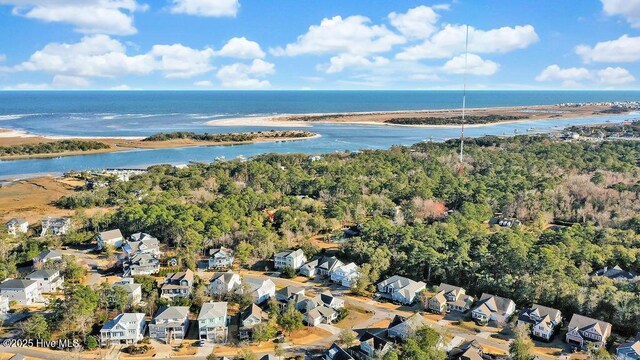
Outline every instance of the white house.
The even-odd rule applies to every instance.
[[[338,314],[334,309],[328,307],[322,306],[318,306],[304,313],[304,322],[309,326],[316,326],[320,324],[330,324],[337,318]]]
[[[275,296],[275,286],[274,282],[270,279],[246,278],[245,277],[243,286],[236,289],[236,293],[243,293],[245,287],[253,299],[256,304],[261,304],[271,298]]]
[[[286,267],[290,267],[296,270],[300,269],[304,265],[307,260],[306,257],[301,249],[296,250],[286,250],[278,253],[274,255],[274,267],[277,269],[281,269]]]
[[[33,260],[34,267],[40,267],[50,261],[61,261],[62,259],[62,252],[58,250],[45,250],[32,260]]]
[[[38,270],[33,272],[26,277],[27,280],[33,280],[37,282],[38,289],[40,293],[50,293],[55,292],[63,288],[64,280],[64,276],[60,274],[60,270],[48,269]]]
[[[243,310],[240,316],[241,325],[239,329],[239,336],[238,334],[240,340],[246,340],[252,338],[252,332],[254,327],[259,324],[265,322],[269,321],[269,315],[259,307],[254,304],[250,304],[247,308]]]
[[[331,275],[331,280],[336,283],[340,284],[345,287],[351,288],[359,277],[359,269],[357,265],[353,262],[346,265],[341,266],[336,268]]]
[[[423,282],[417,282],[411,279],[404,277],[395,275],[377,284],[378,290],[382,295],[402,304],[412,304],[416,299],[419,293],[426,290],[426,284]]]
[[[142,292],[140,284],[136,284],[134,278],[124,278],[121,280],[113,284],[112,287],[119,287],[125,290],[128,295],[127,300],[129,305],[135,305],[139,304],[142,298]]]
[[[476,306],[472,311],[472,318],[479,322],[484,323],[491,321],[501,324],[506,323],[508,319],[515,311],[515,304],[512,300],[489,294],[483,293]]]
[[[58,236],[66,234],[70,230],[71,226],[71,219],[67,217],[55,218],[48,217],[41,220],[41,232],[40,236],[43,237],[47,235]]]
[[[590,342],[596,348],[600,348],[605,345],[608,338],[611,334],[612,327],[610,323],[594,319],[584,316],[578,314],[574,314],[567,328],[567,332],[565,340],[569,344],[581,348],[586,348]]]
[[[97,241],[98,251],[104,248],[107,244],[115,249],[122,247],[124,242],[124,237],[119,229],[115,229],[107,231],[101,232],[97,235]]]
[[[337,310],[344,307],[344,300],[334,296],[329,291],[325,291],[312,298],[317,304],[332,308],[335,310]]]
[[[227,341],[228,334],[227,321],[227,302],[209,302],[202,305],[200,312],[198,316],[199,339],[202,340],[220,343]]]
[[[533,304],[531,308],[523,309],[520,313],[517,323],[519,325],[524,325],[530,327],[532,336],[549,341],[555,330],[559,326],[562,321],[561,313],[559,310],[535,304]]]
[[[5,225],[8,234],[15,236],[19,234],[23,234],[28,232],[29,227],[29,223],[24,219],[18,218],[11,218]]]
[[[7,298],[10,301],[14,301],[18,304],[23,305],[31,305],[37,302],[43,302],[40,291],[38,289],[38,284],[36,280],[14,279],[5,279],[0,285],[0,295]]]
[[[118,315],[113,319],[105,323],[100,332],[100,342],[101,346],[106,346],[122,344],[135,344],[143,339],[146,328],[145,313],[123,313]]]
[[[192,291],[193,282],[194,278],[194,274],[192,270],[188,269],[184,272],[179,272],[167,274],[160,289],[161,297],[173,300],[177,298],[185,298],[189,297]]]
[[[160,245],[158,239],[146,233],[134,233],[130,238],[122,247],[124,251],[124,256],[123,267],[125,276],[142,275],[151,275],[157,273],[160,268],[160,261],[159,259],[162,254],[160,250]]]
[[[163,341],[168,344],[175,340],[183,340],[188,332],[189,322],[188,316],[189,312],[189,308],[184,306],[170,306],[159,309],[149,325],[149,334],[151,338],[161,341]]]
[[[241,278],[239,275],[232,272],[225,272],[223,273],[217,273],[212,277],[208,286],[209,293],[213,296],[223,296],[234,291],[240,287],[242,283]]]
[[[330,257],[324,256],[307,263],[303,265],[300,269],[300,274],[304,276],[311,277],[318,275],[325,277],[329,277],[335,269],[345,265],[335,257]]]
[[[234,259],[233,250],[223,247],[216,249],[212,249],[209,251],[208,268],[211,269],[227,269],[232,267]]]
[[[417,313],[407,318],[402,316],[396,315],[392,321],[389,325],[387,329],[387,336],[392,339],[396,339],[405,340],[409,337],[414,335],[416,331],[423,327],[427,325],[427,323],[422,316],[418,313]]]

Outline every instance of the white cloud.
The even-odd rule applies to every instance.
[[[404,35],[410,38],[423,39],[427,38],[436,31],[438,22],[440,15],[436,13],[432,7],[422,5],[411,9],[404,13],[391,12],[388,16],[392,25]]]
[[[532,25],[523,25],[525,26],[505,27],[485,31],[469,27],[469,52],[481,54],[494,53],[505,53],[519,49],[523,49],[540,40]],[[412,60],[446,58],[454,56],[464,52],[465,48],[466,30],[466,26],[460,25],[446,25],[443,29],[437,32],[429,39],[419,45],[408,47],[396,55],[396,58],[403,60]]]
[[[604,84],[613,85],[620,85],[630,83],[635,81],[635,77],[626,69],[619,67],[608,67],[598,71],[597,74],[599,81]]]
[[[240,7],[239,0],[174,0],[170,10],[172,13],[176,13],[200,16],[209,17],[235,17]]]
[[[391,50],[393,46],[406,42],[405,38],[389,30],[383,25],[370,25],[370,20],[366,17],[357,15],[344,18],[338,16],[323,19],[319,25],[312,25],[305,34],[299,36],[296,42],[288,44],[283,48],[272,49],[273,55],[295,56],[305,54],[348,53],[362,55],[384,52]]]
[[[374,57],[373,59],[369,59],[363,56],[359,55],[349,54],[346,53],[335,56],[331,58],[329,66],[325,68],[326,73],[335,73],[343,71],[346,67],[356,67],[361,68],[385,65],[389,63],[389,60],[383,57],[379,56]],[[323,70],[326,66],[319,66],[319,70]]]
[[[3,90],[47,90],[51,88],[49,84],[45,83],[21,83],[11,86],[4,87]]]
[[[110,90],[119,91],[124,91],[131,90],[131,87],[125,84],[120,84],[122,85],[115,86],[110,88]]]
[[[0,54],[0,62],[4,62],[6,59],[6,55],[4,54]]]
[[[624,17],[631,26],[636,28],[640,28],[640,0],[601,0],[603,5],[603,9],[606,14],[610,16],[620,16]]]
[[[585,63],[594,62],[623,63],[621,62],[634,62],[640,60],[640,36],[636,37],[631,37],[626,34],[615,40],[607,41],[598,43],[593,47],[586,45],[578,45],[575,50],[578,55],[580,55]]]
[[[475,75],[487,76],[495,74],[499,69],[500,65],[490,60],[485,60],[475,54],[468,54],[467,61],[466,71],[468,74]],[[457,74],[461,74],[465,73],[465,55],[458,55],[447,61],[441,69],[446,73]]]
[[[214,55],[214,51],[209,48],[202,50],[193,49],[180,44],[175,44],[171,45],[154,45],[149,54],[153,57],[156,63],[156,68],[164,73],[167,78],[188,78],[211,71],[213,68],[211,61]]]
[[[13,6],[12,14],[48,22],[68,23],[74,26],[77,32],[92,34],[98,33],[102,34],[125,35],[135,34],[137,31],[133,24],[133,12],[146,10],[147,6],[141,5],[134,0],[0,0],[0,4]]]
[[[234,37],[227,42],[216,54],[220,56],[240,58],[262,58],[266,55],[258,43],[247,39],[244,37]]]
[[[585,68],[581,67],[581,68],[576,67],[568,68],[561,68],[556,64],[547,67],[536,77],[536,81],[551,81],[558,80],[566,82],[575,82],[591,78],[592,76],[589,70]]]
[[[90,84],[88,80],[82,77],[63,75],[55,75],[53,79],[52,85],[57,88],[67,88],[71,89],[84,88],[88,87]]]
[[[203,81],[198,81],[194,82],[193,86],[204,87],[212,87],[213,85],[213,83],[211,81],[207,80],[201,80]]]
[[[271,85],[269,81],[259,79],[275,72],[275,65],[259,59],[255,59],[251,64],[236,63],[222,67],[217,73],[217,78],[220,80],[223,87],[232,88],[250,88],[254,89],[263,88],[267,88]]]

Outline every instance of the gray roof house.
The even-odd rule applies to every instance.
[[[199,339],[202,340],[220,343],[226,342],[228,337],[227,318],[227,302],[209,302],[203,304],[198,316]]]
[[[143,339],[146,328],[145,313],[123,313],[118,315],[104,324],[100,331],[100,342],[101,346],[105,346],[125,344],[135,344]]]
[[[561,324],[562,320],[561,312],[556,309],[535,304],[533,304],[531,308],[523,309],[520,313],[517,322],[518,325],[525,325],[530,327],[532,336],[549,341],[556,328]]]
[[[631,341],[624,343],[617,347],[616,352],[616,359],[621,360],[636,360],[640,359],[640,334]]]
[[[303,287],[295,286],[290,285],[276,291],[275,296],[276,300],[284,305],[288,304],[291,299],[296,295],[304,296],[305,290]]]
[[[192,291],[194,276],[193,270],[188,269],[184,272],[179,272],[167,274],[160,289],[161,297],[169,299],[182,298],[189,297]]]
[[[620,266],[617,265],[613,267],[605,267],[593,273],[591,277],[604,277],[615,281],[626,282],[635,282],[640,281],[640,274],[636,272],[623,270]]]
[[[139,304],[142,298],[142,292],[140,284],[136,284],[134,278],[125,278],[113,284],[112,287],[119,287],[123,289],[127,292],[128,296],[127,300],[129,305],[135,305]]]
[[[240,340],[246,340],[251,339],[252,335],[252,331],[255,326],[261,323],[269,321],[269,314],[261,309],[260,307],[255,304],[251,304],[241,312],[240,317],[241,325],[239,329],[239,336]]]
[[[377,284],[378,291],[380,292],[383,297],[391,298],[394,301],[404,304],[411,304],[415,302],[419,293],[426,290],[426,284],[423,282],[417,282],[411,279],[401,276],[395,275]]]
[[[39,255],[33,259],[34,266],[39,266],[44,264],[48,262],[49,261],[53,261],[62,260],[62,252],[58,250],[46,250],[42,252]]]
[[[427,325],[427,323],[422,317],[419,313],[417,313],[407,318],[397,314],[389,325],[387,329],[387,334],[388,338],[404,340],[413,335],[418,330],[423,327]]]
[[[124,237],[119,229],[114,229],[108,231],[100,232],[97,236],[97,240],[98,250],[103,249],[106,244],[116,249],[122,247],[124,241]]]
[[[271,279],[245,278],[244,281],[245,286],[241,286],[236,289],[236,293],[242,293],[245,287],[254,300],[255,304],[261,304],[271,298],[275,296],[275,285]]]
[[[41,220],[41,232],[40,236],[43,237],[47,235],[59,236],[67,233],[71,227],[71,219],[67,217],[55,218],[48,217]]]
[[[210,249],[209,253],[208,266],[209,269],[225,269],[230,268],[233,264],[234,259],[234,255],[232,250],[225,247],[221,247],[216,249]]]
[[[170,306],[159,309],[149,325],[149,333],[150,337],[164,342],[168,344],[175,340],[180,341],[185,338],[188,330],[189,324],[188,313],[189,315],[189,308],[184,306]]]
[[[234,291],[240,287],[242,282],[241,278],[238,274],[231,272],[223,272],[214,274],[210,281],[208,285],[208,289],[211,296],[221,296],[225,295]]]
[[[472,312],[472,318],[479,322],[484,322],[493,321],[499,324],[506,323],[508,319],[515,311],[515,303],[510,299],[505,298],[485,293],[484,292]]]
[[[7,298],[10,301],[14,301],[21,305],[31,305],[35,303],[44,302],[44,301],[38,288],[38,284],[36,280],[14,279],[5,279],[0,285],[0,295]]]
[[[610,323],[594,319],[584,316],[578,314],[574,314],[567,328],[566,342],[571,345],[580,348],[585,348],[589,343],[593,344],[595,348],[599,348],[605,345],[608,338],[611,335],[612,327]]]
[[[429,299],[428,304],[429,310],[436,313],[443,313],[453,311],[464,312],[468,311],[473,303],[474,299],[472,296],[466,295],[466,290],[462,288],[444,283],[441,283],[434,296]]]
[[[7,222],[5,223],[5,227],[8,234],[15,236],[19,235],[17,234],[22,234],[27,233],[29,228],[29,224],[27,220],[20,218],[12,218]]]
[[[304,265],[307,260],[306,257],[301,249],[296,250],[287,250],[274,254],[274,267],[277,269],[281,269],[285,267],[290,267],[296,270],[300,269]]]
[[[64,276],[60,274],[60,271],[56,269],[44,269],[35,271],[25,277],[28,280],[32,280],[36,281],[38,286],[38,290],[42,293],[50,293],[55,292],[63,288],[64,280]]]
[[[313,301],[320,305],[332,308],[335,310],[337,310],[344,307],[344,300],[340,298],[336,297],[329,291],[324,291],[313,298]]]

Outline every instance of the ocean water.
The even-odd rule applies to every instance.
[[[0,92],[0,128],[14,129],[42,135],[77,136],[142,136],[156,133],[181,130],[212,133],[268,130],[270,127],[240,126],[227,127],[211,126],[206,123],[217,119],[285,114],[439,109],[460,108],[462,94],[458,91],[137,91],[115,92],[101,91],[79,92],[43,92]],[[0,178],[10,178],[76,170],[122,167],[141,167],[160,163],[183,164],[192,161],[211,161],[220,156],[230,159],[241,155],[247,157],[269,152],[286,153],[323,153],[346,150],[383,149],[395,145],[408,145],[422,141],[442,141],[459,136],[459,129],[439,129],[337,124],[313,124],[303,129],[319,133],[321,137],[309,140],[230,146],[216,146],[170,149],[136,150],[115,153],[73,156],[48,159],[0,161]],[[467,97],[468,108],[554,104],[568,102],[640,101],[640,91],[470,91]],[[487,135],[510,135],[529,132],[548,132],[572,125],[623,121],[638,118],[638,114],[501,124],[465,129],[465,135],[471,137]]]

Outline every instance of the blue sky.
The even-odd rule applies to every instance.
[[[473,89],[639,89],[640,82],[640,0],[539,0],[535,1],[485,0],[415,1],[269,0],[0,0],[0,89],[386,89],[459,89],[463,81],[465,24],[470,26],[470,48],[466,66],[469,87]]]

